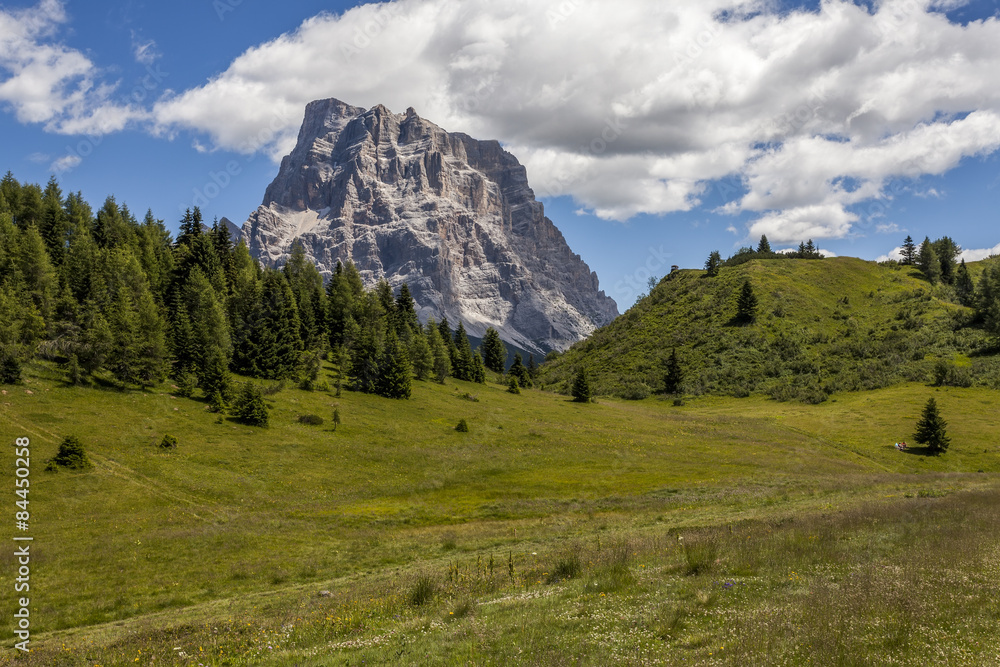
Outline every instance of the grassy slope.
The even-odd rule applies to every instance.
[[[412,401],[285,390],[273,398],[272,429],[247,428],[207,413],[199,401],[171,397],[168,385],[146,393],[67,387],[50,366],[36,365],[28,384],[0,396],[0,436],[5,442],[26,434],[32,438],[33,612],[41,648],[28,664],[134,664],[133,658],[177,659],[173,647],[205,647],[215,664],[254,664],[268,655],[267,642],[283,650],[273,664],[299,664],[310,651],[379,661],[395,662],[371,637],[398,635],[423,646],[412,664],[453,660],[452,651],[469,651],[475,661],[518,661],[511,646],[537,644],[545,655],[588,655],[595,665],[612,658],[591,636],[593,619],[549,627],[562,638],[534,636],[523,619],[569,613],[600,593],[582,587],[587,576],[628,615],[647,615],[649,600],[674,589],[694,601],[684,614],[697,613],[703,577],[684,578],[685,552],[677,547],[672,531],[837,511],[867,500],[992,486],[1000,469],[993,416],[998,396],[989,388],[934,390],[915,383],[877,392],[845,395],[819,406],[751,399],[702,398],[680,408],[655,400],[578,405],[556,395],[529,390],[517,397],[497,386],[418,384]],[[920,405],[932,394],[938,397],[956,444],[942,459],[897,453],[890,443],[911,433]],[[708,617],[655,639],[665,613],[656,612],[648,629],[649,651],[681,650],[693,660],[709,660],[709,642],[725,635]],[[83,439],[96,465],[92,472],[47,474],[41,468],[69,432]],[[578,578],[554,588],[543,583],[568,550],[584,557]],[[409,586],[421,571],[440,587],[432,605],[415,609],[406,604]],[[337,403],[345,421],[337,432],[295,423],[301,413],[328,416]],[[774,585],[769,576],[795,559],[756,568],[761,592]],[[179,438],[179,450],[164,454],[155,445],[166,432]],[[456,610],[465,624],[456,637],[447,628]],[[733,573],[754,558],[732,551]],[[471,434],[453,431],[459,418],[470,421]],[[3,483],[13,488],[11,466],[4,466]],[[863,544],[885,538],[867,528]],[[0,568],[9,573],[13,558],[0,556]],[[478,643],[473,630],[492,618]],[[315,598],[320,588],[332,589],[332,598]],[[516,607],[493,601],[515,595]]]
[[[620,394],[640,381],[659,391],[667,355],[676,347],[685,370],[688,392],[744,395],[748,392],[764,392],[784,398],[821,399],[834,392],[885,387],[904,381],[926,381],[939,358],[967,369],[977,383],[997,387],[1000,363],[991,341],[981,330],[966,326],[972,311],[955,304],[949,286],[931,286],[912,267],[884,266],[848,257],[820,260],[758,260],[723,269],[717,277],[708,279],[702,271],[684,270],[663,279],[651,293],[623,315],[543,368],[542,383],[563,392],[580,364],[590,369],[597,391]],[[758,323],[751,327],[731,326],[736,297],[745,279],[751,280],[759,300]],[[974,279],[982,269],[981,263],[969,265]]]

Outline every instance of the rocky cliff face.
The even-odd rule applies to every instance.
[[[524,167],[496,141],[479,141],[461,133],[449,133],[410,110],[396,115],[380,105],[366,111],[331,98],[309,103],[295,149],[283,159],[278,175],[267,189],[263,203],[235,233],[246,241],[252,254],[266,264],[282,265],[297,238],[326,277],[340,261],[352,260],[369,286],[383,276],[395,287],[406,281],[414,297],[421,319],[446,316],[454,326],[461,320],[471,335],[481,336],[492,325],[507,342],[537,352],[566,348],[617,316],[616,303],[599,290],[598,278],[569,247],[529,188]]]

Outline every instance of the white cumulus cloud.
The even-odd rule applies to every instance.
[[[111,102],[108,98],[115,87],[97,82],[99,73],[93,62],[85,54],[54,41],[54,34],[68,19],[61,0],[41,0],[35,7],[10,11],[0,8],[0,101],[11,107],[20,123],[43,123],[47,130],[66,134],[87,133],[97,134],[120,130],[131,120],[139,115],[136,111]]]

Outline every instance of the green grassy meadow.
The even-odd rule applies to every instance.
[[[1000,392],[987,388],[935,388],[919,382],[835,396],[821,405],[705,396],[679,406],[657,398],[577,404],[560,395],[530,389],[513,396],[500,385],[415,383],[413,400],[398,401],[344,391],[343,396],[287,388],[270,397],[271,427],[253,429],[207,411],[204,401],[175,397],[169,384],[145,392],[67,386],[54,366],[36,363],[23,386],[5,386],[0,401],[0,434],[5,442],[31,437],[32,654],[14,653],[10,614],[0,663],[29,665],[684,664],[998,664],[1000,601],[1000,445],[996,433]],[[953,446],[941,458],[895,451],[893,442],[910,438],[923,403],[934,395],[948,424]],[[43,472],[61,439],[71,433],[82,440],[95,467],[86,472]],[[0,558],[5,582],[16,562],[8,548]],[[179,439],[176,451],[156,446],[166,433]],[[13,454],[2,479],[13,497]],[[297,423],[309,413],[327,419],[320,427]],[[334,433],[330,418],[336,405],[344,421]],[[469,434],[454,431],[459,418],[468,420]]]

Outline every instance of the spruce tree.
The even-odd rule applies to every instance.
[[[956,260],[961,252],[961,247],[957,244],[949,236],[945,236],[934,241],[932,244],[940,265],[940,281],[946,284],[953,284],[956,278],[957,267]]]
[[[400,291],[395,300],[394,323],[396,327],[397,334],[404,340],[408,340],[410,335],[414,332],[420,329],[419,322],[415,306],[415,302],[406,283],[402,283]]]
[[[908,235],[905,240],[901,249],[901,259],[900,263],[903,265],[911,265],[915,264],[917,253],[916,247],[911,236]]]
[[[946,433],[947,422],[940,415],[934,398],[932,396],[928,401],[917,424],[914,439],[917,443],[925,444],[933,454],[940,454],[946,451],[950,443],[950,439]]]
[[[282,270],[287,280],[296,303],[300,326],[299,334],[305,349],[316,349],[323,346],[327,338],[326,332],[327,306],[326,302],[327,296],[323,288],[323,280],[316,267],[307,257],[303,246],[300,240],[295,240],[289,259]]]
[[[717,251],[712,251],[709,256],[705,264],[705,268],[707,277],[713,277],[717,276],[722,264],[721,254]]]
[[[427,380],[433,372],[434,362],[434,358],[432,350],[422,329],[419,327],[411,334],[410,351],[410,355],[415,376],[420,381]]]
[[[334,426],[333,430],[336,431],[339,426],[342,422],[341,415],[339,409],[339,407],[335,407],[333,412],[332,421]]]
[[[390,328],[386,336],[385,348],[382,355],[377,384],[377,393],[383,397],[397,399],[409,399],[411,394],[411,383],[412,373],[410,361],[405,348],[392,328]]]
[[[249,380],[242,385],[236,398],[234,407],[235,415],[242,423],[253,426],[262,427],[267,427],[269,423],[269,412],[261,388],[255,383]]]
[[[452,372],[455,377],[462,380],[472,381],[473,377],[473,363],[471,346],[465,331],[464,325],[461,321],[454,333],[453,340],[455,348],[452,363]]]
[[[446,377],[451,373],[450,356],[447,347],[442,339],[438,325],[430,317],[426,327],[426,333],[428,342],[433,358],[433,373],[434,377],[439,383],[443,384]]]
[[[539,366],[534,358],[533,354],[529,354],[529,360],[527,366],[529,378],[533,381],[537,379],[539,371]]]
[[[737,300],[737,308],[736,321],[745,324],[750,324],[756,321],[756,313],[758,305],[758,301],[749,279],[745,279],[740,294]]]
[[[353,262],[348,261],[345,266],[339,260],[330,281],[327,286],[327,325],[331,347],[351,343],[345,337],[347,331],[351,328],[350,323],[354,321],[355,304],[364,295],[364,290],[362,280]]]
[[[963,258],[956,271],[955,288],[958,300],[964,306],[969,307],[973,307],[975,303],[975,287],[967,267]]]
[[[482,344],[482,349],[483,357],[486,368],[497,373],[503,373],[506,364],[507,350],[498,333],[493,327],[489,327],[486,332]]]
[[[926,237],[920,248],[919,254],[916,261],[917,266],[931,284],[935,284],[939,282],[941,278],[941,264],[936,252],[928,237]]]
[[[766,235],[762,235],[759,242],[756,252],[762,254],[771,254],[772,250]]]
[[[261,315],[255,335],[257,342],[257,353],[254,365],[259,376],[270,379],[280,379],[292,376],[296,370],[302,345],[300,334],[300,324],[295,299],[284,275],[280,271],[266,270],[261,287]]]
[[[987,266],[981,275],[976,296],[976,309],[977,315],[982,321],[986,330],[996,336],[1000,336],[1000,263],[994,262],[992,266]]]
[[[523,364],[520,353],[515,353],[514,360],[508,370],[508,375],[517,378],[520,387],[529,387],[531,384],[531,378],[527,368]]]
[[[470,380],[479,384],[486,384],[486,369],[481,356],[477,350],[473,355]]]
[[[574,402],[589,403],[591,399],[591,390],[585,369],[580,367],[574,380],[571,390]]]
[[[509,379],[507,392],[514,394],[521,394],[520,389],[518,381],[516,376],[510,374]]]
[[[681,393],[683,378],[683,371],[680,365],[675,348],[672,351],[667,363],[664,379],[664,393],[669,394],[677,394]]]

